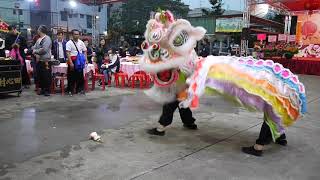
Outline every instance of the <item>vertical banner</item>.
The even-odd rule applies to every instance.
[[[296,33],[296,42],[298,43],[302,42],[302,22],[300,21],[297,22]]]
[[[275,35],[269,35],[268,38],[268,42],[276,42],[277,40],[277,36]]]

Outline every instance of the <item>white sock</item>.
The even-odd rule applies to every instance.
[[[159,124],[157,128],[156,127],[157,131],[162,132],[164,132],[166,128],[165,126]]]

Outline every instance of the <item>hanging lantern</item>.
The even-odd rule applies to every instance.
[[[318,1],[312,0],[308,0],[310,1],[306,1],[304,4],[304,9],[309,11],[309,13],[310,15],[314,13],[312,12],[320,8],[320,2]]]
[[[310,2],[305,2],[304,6],[305,10],[310,10],[311,6]]]

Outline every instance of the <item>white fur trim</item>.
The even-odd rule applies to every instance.
[[[155,101],[159,103],[166,103],[171,102],[176,99],[176,89],[174,85],[170,87],[158,87],[154,86],[148,90],[144,91],[146,95],[153,99]]]
[[[195,36],[197,41],[201,40],[205,35],[206,31],[207,33],[206,29],[205,29],[202,27],[197,27],[195,28],[194,29],[194,30],[192,34]]]
[[[171,49],[172,49],[177,53],[183,56],[195,47],[198,40],[202,39],[206,31],[205,29],[200,27],[194,28],[188,21],[183,19],[180,19],[176,21],[176,22],[172,24],[168,30],[167,36],[168,40],[167,44],[168,43]],[[186,43],[181,46],[177,47],[173,45],[173,42],[176,37],[182,32],[180,31],[186,31],[188,34],[188,39]]]
[[[157,63],[155,64],[147,63],[145,60],[146,57],[142,58],[141,58],[139,63],[140,63],[142,69],[145,71],[153,73],[157,73],[162,71],[170,69],[177,68],[181,65],[186,61],[185,57],[180,57],[173,59],[170,60],[163,63]]]

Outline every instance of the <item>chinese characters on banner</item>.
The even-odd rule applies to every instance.
[[[268,42],[276,42],[277,40],[277,36],[275,35],[269,35],[268,38]]]
[[[287,39],[287,35],[285,34],[279,34],[278,37],[278,41],[286,41]]]
[[[0,71],[0,93],[3,92],[7,92],[20,90],[21,88],[22,81],[20,71]]]
[[[296,40],[296,35],[289,35],[288,37],[288,41],[291,42],[295,42]]]
[[[16,84],[20,84],[21,82],[21,78],[7,78],[3,77],[1,78],[0,79],[0,87],[5,87]]]

